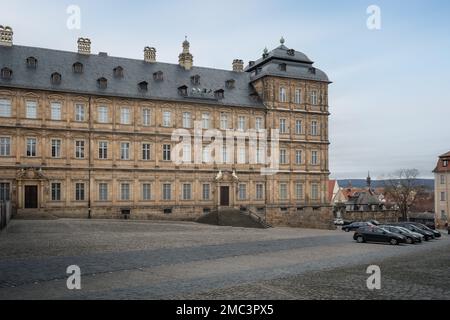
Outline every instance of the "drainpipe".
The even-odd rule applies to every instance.
[[[89,180],[88,189],[88,219],[92,219],[91,212],[91,175],[92,155],[92,118],[91,105],[92,97],[89,97],[89,154],[88,175]]]

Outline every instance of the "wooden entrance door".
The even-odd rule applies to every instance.
[[[36,186],[25,186],[25,208],[28,209],[34,209],[38,208],[38,187]]]
[[[220,205],[223,206],[229,206],[230,204],[229,191],[229,187],[225,186],[224,187],[220,187]]]

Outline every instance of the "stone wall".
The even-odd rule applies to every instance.
[[[275,208],[267,208],[266,215],[266,219],[267,223],[273,226],[281,226],[303,228],[330,229],[330,230],[335,229],[333,212],[331,207],[319,207],[321,208],[305,207],[301,208],[293,207],[286,208],[285,212],[279,207]]]
[[[385,211],[347,211],[342,214],[342,219],[352,221],[361,221],[376,220],[381,223],[394,222],[398,222],[400,217],[400,212],[393,210],[387,210]]]

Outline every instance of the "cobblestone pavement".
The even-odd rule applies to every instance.
[[[34,221],[14,220],[0,235],[0,299],[324,299],[450,299],[450,281],[447,276],[450,270],[450,237],[445,234],[441,239],[422,244],[394,246],[375,244],[358,244],[353,241],[351,232],[331,231],[285,228],[275,228],[266,230],[208,226],[192,223],[82,220]],[[371,292],[366,287],[366,267],[372,264],[380,265],[382,273],[382,290]],[[71,291],[66,288],[66,268],[70,265],[79,265],[82,273],[82,290]]]

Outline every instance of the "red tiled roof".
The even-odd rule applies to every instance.
[[[333,192],[336,182],[336,180],[329,180],[328,183],[328,197],[330,203],[333,199]]]

